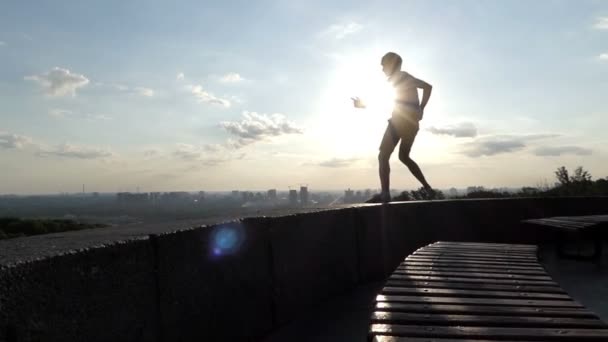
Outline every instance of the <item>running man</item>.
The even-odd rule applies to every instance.
[[[387,202],[391,200],[389,183],[390,173],[389,159],[397,144],[401,141],[399,152],[399,158],[422,185],[428,196],[432,198],[435,192],[426,180],[419,166],[410,156],[410,152],[419,128],[419,122],[423,116],[424,110],[430,98],[432,86],[402,70],[402,58],[394,52],[389,52],[382,57],[381,63],[383,71],[396,90],[396,96],[394,108],[391,117],[388,121],[388,125],[381,142],[379,157],[379,173],[382,191],[378,198],[374,198],[372,202]],[[357,97],[352,98],[355,108],[366,108],[361,99]],[[419,101],[418,88],[423,90],[422,102]]]

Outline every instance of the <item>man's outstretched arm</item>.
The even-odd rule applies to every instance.
[[[420,106],[423,112],[430,98],[432,90],[432,86],[428,83],[419,79],[415,79],[415,84],[417,88],[419,88],[423,89],[423,94]]]

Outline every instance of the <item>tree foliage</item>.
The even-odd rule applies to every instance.
[[[58,219],[23,219],[11,217],[0,217],[0,239],[24,236],[38,235],[43,234],[94,228],[104,227],[104,225],[98,224],[92,224],[80,223],[72,220]]]

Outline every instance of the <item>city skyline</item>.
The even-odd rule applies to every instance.
[[[138,186],[149,191],[185,190],[226,191],[241,188],[283,190],[299,184],[313,184],[316,189],[378,188],[377,163],[378,146],[390,112],[390,89],[381,71],[379,59],[387,50],[402,54],[406,70],[433,85],[433,93],[412,152],[433,186],[442,189],[475,186],[516,188],[554,182],[553,170],[562,165],[572,168],[581,165],[596,178],[608,177],[606,128],[608,124],[605,96],[608,83],[608,3],[592,1],[497,2],[464,1],[456,3],[433,1],[334,2],[205,2],[183,1],[176,4],[142,1],[84,4],[77,1],[42,1],[35,4],[14,2],[0,4],[0,193],[33,194],[77,191],[84,183],[89,192],[113,192]],[[417,182],[393,155],[391,188],[417,189]],[[359,96],[373,104],[364,111],[352,108],[351,96]]]

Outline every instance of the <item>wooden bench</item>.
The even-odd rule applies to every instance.
[[[593,259],[598,261],[602,258],[603,242],[608,237],[608,215],[593,215],[589,216],[564,216],[524,220],[523,223],[543,226],[558,231],[557,252],[560,257],[579,259]],[[566,242],[574,239],[581,239],[591,241],[594,247],[592,254],[588,256],[585,255],[568,253],[565,248]]]
[[[436,242],[418,250],[404,260],[390,277],[379,295],[372,314],[368,336],[368,341],[385,342],[418,341],[436,342],[477,341],[608,341],[608,326],[593,313],[574,300],[553,281],[538,262],[536,246],[526,245],[447,242]]]

